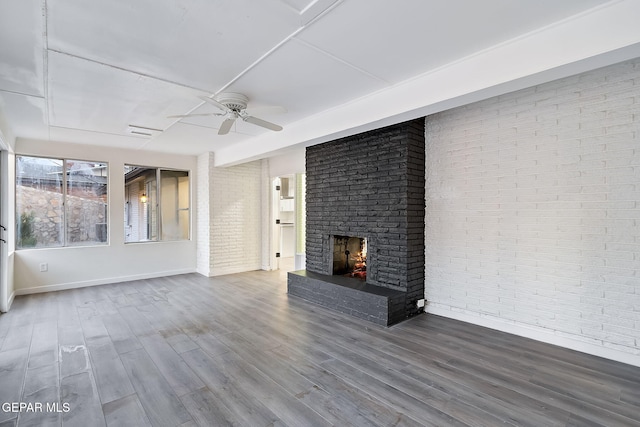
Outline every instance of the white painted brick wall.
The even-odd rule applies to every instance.
[[[262,200],[263,184],[263,161],[255,161],[235,166],[224,168],[219,167],[210,169],[209,196],[211,213],[210,232],[210,276],[262,269],[262,227],[263,205]]]
[[[474,322],[640,365],[640,59],[537,86],[430,116],[426,121],[427,156],[426,267],[427,311]]]

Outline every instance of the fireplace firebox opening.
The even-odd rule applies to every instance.
[[[350,236],[334,236],[333,255],[333,275],[342,275],[348,277],[356,278],[362,280],[366,280],[367,242],[366,238]]]

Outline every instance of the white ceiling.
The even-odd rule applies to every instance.
[[[15,137],[189,154],[216,151],[216,164],[230,164],[270,155],[290,146],[302,146],[376,126],[410,118],[572,72],[640,55],[639,1],[631,0],[395,0],[6,0],[0,6],[0,113]],[[248,95],[250,107],[277,105],[286,108],[286,114],[260,114],[262,118],[285,126],[282,132],[273,132],[239,121],[227,136],[216,135],[221,117],[166,118],[171,115],[213,112],[217,109],[197,98],[230,91]],[[148,139],[130,134],[127,129],[130,124],[162,130],[158,135]]]

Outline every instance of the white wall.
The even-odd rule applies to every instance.
[[[305,161],[306,159],[306,148],[302,147],[301,148],[293,149],[286,153],[276,156],[271,157],[268,159],[269,165],[269,172],[272,179],[280,176],[291,175],[299,173],[305,173],[306,169]]]
[[[0,146],[3,150],[7,150],[12,151],[15,145],[15,138],[11,129],[2,111],[0,109]]]
[[[272,201],[272,180],[270,177],[270,159],[261,159],[261,184],[262,188],[261,193],[261,205],[260,209],[262,213],[261,230],[261,234],[262,270],[271,270],[275,268],[275,258],[272,258],[272,247],[273,243],[271,229],[272,225],[276,221],[273,216]]]
[[[170,242],[124,243],[124,164],[130,164],[188,170],[191,174],[192,230],[197,222],[197,216],[193,209],[197,204],[195,189],[197,162],[196,157],[153,153],[139,150],[107,149],[95,146],[19,139],[16,143],[16,154],[69,158],[83,160],[107,161],[109,166],[109,245],[99,246],[16,250],[14,254],[14,284],[17,294],[46,291],[191,272],[196,271],[196,243],[194,238],[187,241]],[[48,272],[40,272],[40,263],[48,263]]]
[[[197,163],[198,176],[196,185],[198,194],[197,213],[198,220],[196,229],[197,251],[197,271],[201,274],[208,277],[211,276],[211,269],[213,262],[211,255],[211,246],[213,239],[211,226],[213,209],[212,208],[212,200],[210,196],[212,176],[212,172],[214,165],[214,160],[213,153],[207,152],[198,156]]]
[[[640,101],[640,59],[530,88],[427,117],[426,122],[427,154],[426,265],[427,312],[468,321],[640,366]]]
[[[210,265],[209,275],[213,276],[262,269],[263,265],[262,257],[263,253],[263,230],[262,221],[263,217],[264,177],[263,171],[264,165],[262,161],[255,161],[231,167],[214,167],[209,169],[210,224],[208,229],[202,231],[209,234],[210,247],[209,252]]]

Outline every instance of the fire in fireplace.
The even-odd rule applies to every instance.
[[[333,275],[341,275],[366,280],[367,238],[347,236],[334,236],[333,257]]]

